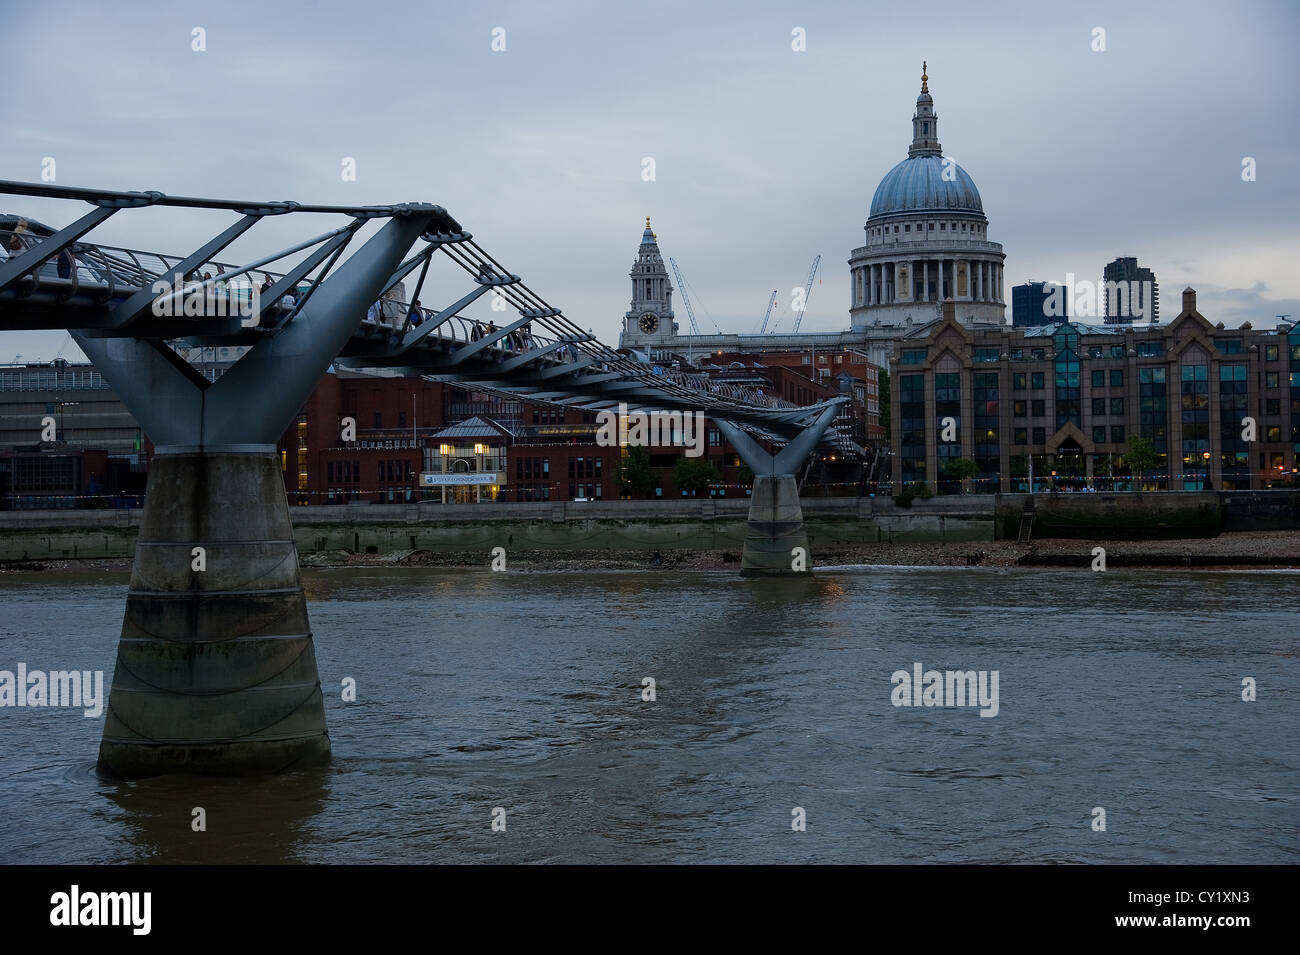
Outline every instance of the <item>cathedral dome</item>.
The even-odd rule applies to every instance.
[[[871,202],[869,220],[892,215],[936,212],[976,214],[983,217],[982,199],[972,179],[957,163],[935,155],[916,155],[903,160],[887,173],[878,186]],[[952,170],[944,177],[945,167]]]

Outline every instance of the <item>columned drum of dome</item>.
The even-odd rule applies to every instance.
[[[892,351],[892,341],[939,317],[939,304],[950,297],[956,305],[957,319],[965,325],[1005,325],[1002,269],[1005,257],[1000,244],[988,240],[988,225],[979,191],[970,175],[952,159],[943,156],[925,67],[913,119],[913,139],[906,157],[884,176],[874,193],[864,229],[866,244],[850,253],[852,330],[866,333],[872,344],[872,357],[884,365]]]

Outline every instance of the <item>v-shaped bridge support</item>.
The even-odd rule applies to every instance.
[[[741,572],[743,576],[797,576],[811,572],[811,555],[799,499],[796,471],[812,452],[839,412],[839,404],[825,408],[817,419],[777,454],[768,453],[752,437],[730,422],[714,419],[715,423],[754,473],[747,533],[743,549]]]
[[[317,288],[302,311],[254,346],[219,381],[209,383],[162,342],[127,338],[91,338],[73,330],[75,339],[142,424],[158,449],[149,469],[147,491],[99,757],[99,768],[115,776],[138,777],[167,773],[256,774],[323,763],[331,757],[322,694],[276,442],[428,222],[425,206],[412,206],[394,218]]]

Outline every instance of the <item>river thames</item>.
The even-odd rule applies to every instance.
[[[0,863],[705,862],[1255,863],[1300,861],[1300,674],[1296,573],[858,567],[819,569],[811,579],[753,580],[722,572],[537,572],[354,568],[303,571],[333,747],[330,767],[258,779],[168,777],[126,783],[99,777],[93,766],[104,721],[71,708],[0,707]],[[127,584],[126,571],[80,571],[0,575],[0,668],[101,670],[110,686]],[[928,669],[997,672],[997,714],[983,717],[979,706],[896,706],[892,673]],[[196,807],[206,814],[206,832],[191,829]],[[1246,678],[1255,680],[1257,700],[1242,701]],[[341,699],[347,679],[356,680],[356,702]],[[504,810],[504,832],[492,829],[497,808]]]

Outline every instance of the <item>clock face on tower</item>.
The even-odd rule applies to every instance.
[[[652,334],[658,329],[658,317],[652,313],[644,313],[640,318],[639,323],[639,327],[642,332],[646,334]]]

